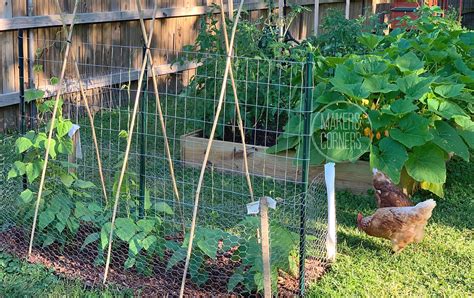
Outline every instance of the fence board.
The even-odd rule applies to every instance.
[[[89,64],[80,66],[82,79],[93,78],[100,74],[100,70],[92,66],[100,61],[102,65],[127,66],[131,60],[133,67],[138,68],[141,62],[141,53],[137,51],[129,51],[125,48],[114,48],[109,45],[126,45],[139,46],[143,43],[136,9],[135,0],[82,0],[75,22],[77,26],[73,37],[71,50],[75,52],[78,59]],[[62,53],[60,43],[45,40],[59,39],[58,32],[62,23],[55,0],[42,0],[34,1],[33,16],[26,17],[26,1],[4,0],[0,4],[0,92],[0,107],[18,103],[18,83],[16,30],[20,28],[33,30],[34,39],[29,45],[42,49],[40,60],[61,61]],[[213,9],[208,4],[216,1],[206,0],[158,0],[158,9],[152,47],[176,51],[180,51],[184,45],[192,43],[197,35],[200,17]],[[290,30],[295,38],[302,39],[312,33],[313,12],[307,12],[294,21]],[[266,0],[247,0],[244,8],[249,11],[251,20],[268,14]],[[45,85],[46,80],[52,76],[58,76],[60,67],[58,62],[43,62],[43,72],[37,76],[38,85]],[[142,0],[146,24],[149,25],[153,10],[154,0]],[[344,0],[321,0],[321,17],[328,7],[344,7]],[[154,58],[154,66],[170,62],[169,52],[164,51]],[[65,13],[71,13],[74,0],[60,0],[61,8]],[[361,12],[360,0],[352,4],[351,16],[356,16]],[[315,0],[294,0],[293,4],[307,5],[310,10]],[[3,122],[12,117],[4,117],[3,107],[0,111],[0,128],[6,127]],[[65,78],[75,77],[72,67],[68,66]],[[71,23],[71,15],[65,14],[66,23]],[[188,78],[192,71],[181,77]],[[15,109],[8,109],[10,114]],[[105,46],[90,46],[101,44]]]

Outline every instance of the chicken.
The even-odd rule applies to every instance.
[[[373,186],[375,190],[376,203],[378,208],[391,207],[396,207],[413,206],[413,203],[409,200],[407,195],[399,188],[393,183],[389,177],[382,172],[374,168],[373,171]]]
[[[415,206],[405,207],[395,207],[379,208],[372,216],[363,217],[361,213],[358,214],[357,221],[358,228],[371,236],[388,239],[392,241],[392,248],[395,253],[399,253],[409,244],[414,242],[418,243],[421,242],[424,236],[424,229],[436,205],[435,201],[431,199],[419,203]]]

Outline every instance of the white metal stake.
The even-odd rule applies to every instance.
[[[336,236],[336,220],[335,197],[335,163],[328,163],[324,165],[325,171],[325,182],[327,191],[328,209],[328,234],[326,240],[327,259],[330,261],[334,261],[336,257],[336,245],[337,241]]]

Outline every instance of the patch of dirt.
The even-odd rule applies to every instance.
[[[28,246],[28,238],[22,230],[16,227],[0,233],[0,249],[19,258],[27,260],[31,263],[41,264],[48,268],[53,269],[56,274],[63,278],[83,281],[86,286],[98,288],[104,287],[102,283],[104,269],[104,265],[94,265],[98,252],[90,249],[80,250],[81,244],[85,238],[86,233],[80,230],[77,237],[77,242],[65,247],[55,244],[43,249],[39,247],[34,247],[31,256],[27,256]],[[152,297],[168,295],[173,296],[178,296],[181,282],[183,267],[178,265],[167,271],[165,262],[171,257],[171,253],[166,253],[164,260],[154,259],[151,277],[138,273],[135,269],[125,270],[123,265],[127,256],[128,247],[115,247],[113,250],[123,252],[114,255],[112,259],[108,279],[108,285],[121,289],[132,289],[141,296]],[[225,296],[237,297],[243,289],[238,286],[235,293],[228,293],[226,286],[229,278],[239,264],[231,260],[232,250],[227,253],[218,256],[216,261],[207,263],[209,278],[205,284],[199,287],[190,280],[186,282],[185,295],[194,297]],[[280,296],[296,296],[299,288],[298,279],[284,272],[280,272],[278,282]],[[306,266],[306,281],[313,281],[319,279],[324,273],[327,267],[317,260],[307,259]],[[175,238],[183,238],[179,236]]]

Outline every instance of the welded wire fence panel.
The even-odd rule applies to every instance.
[[[148,77],[139,91],[137,82],[143,48],[84,44],[84,48],[103,47],[113,55],[106,63],[83,61],[77,53],[79,67],[84,84],[93,118],[108,197],[107,202],[102,194],[100,178],[91,125],[82,99],[78,94],[78,80],[70,71],[65,79],[60,117],[54,130],[55,149],[48,168],[44,194],[40,202],[38,222],[31,260],[51,266],[66,278],[80,279],[91,285],[98,285],[102,282],[112,214],[113,198],[120,191],[119,207],[114,229],[109,285],[139,290],[148,295],[179,294],[195,194],[208,137],[215,118],[226,57],[213,54],[184,52],[152,49],[159,86],[158,97],[153,91],[152,79]],[[305,94],[313,82],[304,82],[305,62],[295,62],[233,57],[233,69],[244,127],[250,174],[255,200],[267,196],[277,199],[276,209],[270,209],[269,222],[272,282],[275,293],[292,295],[299,292],[298,286],[301,239],[306,236],[306,260],[307,282],[317,278],[324,272],[327,207],[324,177],[320,174],[315,176],[307,194],[302,178],[302,167],[309,162],[309,156],[304,156],[300,144],[307,135],[302,128]],[[247,204],[252,201],[244,170],[242,140],[237,124],[234,95],[229,79],[222,112],[218,120],[216,136],[204,177],[194,242],[185,292],[189,295],[261,294],[263,287],[263,270],[260,215],[247,215]],[[2,152],[4,177],[13,169],[12,179],[2,179],[1,192],[7,194],[2,199],[1,224],[3,237],[15,236],[15,247],[4,247],[22,257],[26,255],[38,185],[38,178],[52,104],[49,99],[36,99],[37,114],[26,120],[35,129],[24,136],[26,145],[6,145],[14,152],[24,152],[11,158]],[[36,65],[49,65],[51,69],[37,67],[36,86],[52,95],[58,88],[51,76],[58,75],[62,46],[48,48],[48,54],[35,61]],[[127,135],[134,133],[123,186],[118,190],[118,175],[123,162]],[[22,187],[23,171],[14,165],[17,160],[35,171],[27,175],[27,192]],[[139,101],[137,120],[133,133],[128,130],[136,97]],[[158,107],[162,109],[168,138],[163,136]],[[73,138],[67,134],[73,124],[81,126]],[[302,212],[306,221],[306,230],[301,230]],[[178,198],[173,190],[173,180],[177,181]],[[174,169],[175,179],[171,175],[170,162]],[[166,151],[166,141],[170,149],[170,159]]]

